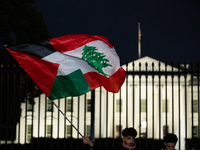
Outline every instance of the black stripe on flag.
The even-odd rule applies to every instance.
[[[54,50],[49,41],[43,41],[45,42],[41,42],[38,44],[24,44],[12,47],[9,47],[9,49],[15,51],[22,52],[35,56],[39,58],[42,58],[47,56],[55,52],[57,50]]]

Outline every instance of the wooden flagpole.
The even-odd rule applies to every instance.
[[[79,136],[80,134],[82,138],[83,136],[79,131],[72,123],[66,116],[60,109],[53,101],[52,99],[51,101],[54,105],[54,106],[58,107],[57,108],[61,113],[68,121],[74,128],[79,134]]]

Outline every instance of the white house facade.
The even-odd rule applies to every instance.
[[[142,138],[163,139],[163,136],[168,132],[177,134],[179,140],[181,144],[175,148],[184,149],[185,143],[185,139],[198,136],[198,116],[199,84],[191,84],[191,80],[195,79],[195,77],[188,74],[187,76],[180,76],[176,75],[172,76],[168,75],[151,75],[151,72],[161,72],[167,71],[178,72],[178,68],[171,66],[149,57],[144,57],[122,66],[126,71],[133,72],[149,72],[148,74],[138,75],[133,73],[133,75],[129,74],[121,88],[120,92],[114,94],[106,91],[103,87],[95,89],[95,108],[94,125],[95,138],[118,137],[120,130],[126,127],[134,127],[138,132],[137,138]],[[41,96],[34,99],[34,107],[28,104],[24,103],[21,104],[22,111],[20,121],[16,127],[16,138],[15,143],[19,143],[23,144],[29,142],[32,136],[37,138],[38,137],[67,138],[72,136],[74,138],[82,138],[78,133],[58,110],[54,105],[52,109],[51,101],[42,94]],[[88,93],[79,97],[68,97],[64,99],[56,100],[54,102],[62,111],[66,116],[79,131],[83,135],[89,136],[91,127],[91,92]],[[154,67],[152,67],[152,63],[154,63]]]

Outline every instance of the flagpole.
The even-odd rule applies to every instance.
[[[54,105],[54,106],[58,107],[57,108],[61,113],[68,121],[74,128],[79,134],[82,138],[83,136],[79,131],[72,123],[66,116],[60,109],[53,101],[52,99],[51,101]]]
[[[138,57],[141,58],[141,35],[140,22],[138,22]]]
[[[95,89],[91,91],[91,138],[94,142],[95,141]]]

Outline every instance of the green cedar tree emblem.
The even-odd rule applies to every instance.
[[[85,47],[83,49],[82,55],[82,59],[88,62],[88,64],[95,68],[98,72],[106,76],[108,76],[108,75],[104,73],[103,68],[105,68],[109,66],[113,67],[111,66],[113,65],[107,64],[109,63],[106,63],[110,61],[104,57],[107,56],[103,54],[105,53],[100,53],[95,51],[99,49],[95,49],[97,48],[93,46],[89,46],[85,45]]]

